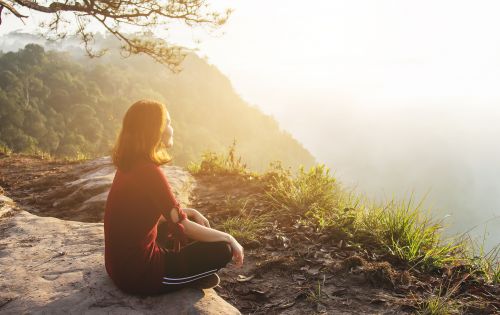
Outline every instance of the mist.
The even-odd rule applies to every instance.
[[[381,201],[409,199],[412,195],[416,205],[419,201],[423,201],[423,209],[428,211],[437,220],[442,220],[446,227],[445,234],[451,236],[467,232],[479,242],[486,236],[485,248],[491,248],[500,242],[500,186],[497,178],[500,173],[500,123],[500,109],[493,104],[480,104],[465,100],[451,99],[444,103],[419,101],[415,103],[403,102],[379,104],[375,101],[363,104],[344,98],[326,100],[322,97],[323,104],[319,99],[297,100],[297,105],[291,105],[284,111],[276,113],[281,124],[295,135],[316,157],[320,162],[325,163],[342,183],[373,200]]]
[[[500,39],[495,30],[500,29],[500,20],[496,17],[500,4],[494,1],[475,2],[467,1],[422,1],[418,3],[386,0],[374,2],[373,1],[324,1],[308,7],[297,1],[279,1],[267,10],[259,10],[264,6],[249,6],[240,1],[223,37],[205,40],[202,50],[231,80],[243,97],[277,119],[281,126],[292,133],[321,163],[325,163],[341,182],[372,199],[381,200],[414,198],[417,202],[425,198],[423,204],[432,216],[446,225],[445,234],[450,236],[468,232],[480,243],[486,228],[486,247],[491,248],[500,243],[500,185],[496,177],[500,174]]]

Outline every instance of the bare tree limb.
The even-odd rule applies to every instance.
[[[5,8],[15,15],[16,17],[21,18],[27,18],[28,16],[23,15],[18,12],[13,6],[8,3],[4,2],[5,1],[0,0],[0,15],[4,7]]]
[[[128,25],[141,29],[144,34],[159,27],[168,25],[173,21],[180,21],[190,27],[200,26],[216,29],[225,23],[233,10],[228,9],[223,13],[210,11],[206,0],[54,0],[0,0],[0,5],[6,8],[19,18],[29,17],[19,13],[18,9],[25,8],[52,16],[51,21],[46,24],[40,24],[47,38],[54,35],[58,40],[69,35],[75,35],[80,38],[88,55],[92,57],[98,57],[106,53],[106,48],[98,51],[93,51],[94,34],[87,30],[91,20],[97,21],[100,25],[123,43],[122,51],[130,55],[142,53],[149,55],[157,61],[166,65],[173,70],[179,66],[183,58],[183,54],[179,47],[172,46],[165,42],[141,38],[123,32],[123,25]],[[69,20],[64,19],[69,12],[74,16]]]

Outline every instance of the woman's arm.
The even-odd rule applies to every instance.
[[[232,249],[234,259],[237,265],[241,266],[243,262],[243,247],[231,235],[196,223],[186,218],[186,213],[182,211],[162,170],[158,166],[150,164],[150,171],[143,172],[144,176],[144,186],[152,204],[152,207],[166,219],[174,224],[181,223],[181,228],[186,236],[194,240],[209,242],[220,241],[228,242]],[[208,222],[200,213],[199,219],[202,224],[209,226]],[[182,222],[179,222],[180,216],[184,216]]]
[[[210,228],[206,227],[188,219],[182,220],[182,224],[184,227],[184,233],[190,238],[194,240],[208,242],[213,242],[222,241],[230,243],[232,236],[227,233]]]
[[[241,266],[243,264],[244,256],[244,251],[242,246],[238,243],[234,237],[227,233],[211,228],[201,225],[186,218],[187,219],[182,220],[181,222],[184,227],[184,234],[190,238],[194,240],[208,242],[214,242],[221,241],[229,243],[232,249],[233,253],[233,257],[237,266]],[[174,207],[170,212],[170,215],[173,222],[178,222],[179,218],[178,213]]]
[[[184,227],[184,232],[186,236],[194,240],[208,242],[213,242],[222,241],[230,243],[232,236],[227,233],[210,228],[204,226],[190,220],[186,218],[180,222]],[[179,222],[178,212],[173,208],[170,212],[172,222]]]
[[[199,224],[207,227],[210,228],[210,225],[208,219],[205,218],[200,212],[195,209],[191,208],[183,208],[181,209],[185,212],[189,219]]]

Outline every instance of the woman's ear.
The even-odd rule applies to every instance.
[[[165,132],[163,136],[163,140],[166,147],[169,148],[173,146],[173,135],[169,135],[165,130]]]
[[[168,146],[168,140],[170,139],[167,139],[167,135],[168,137],[166,129],[162,132],[161,137],[161,142],[163,142],[163,143],[167,148]]]

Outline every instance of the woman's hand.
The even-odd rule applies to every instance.
[[[233,259],[237,267],[241,267],[243,265],[244,257],[244,250],[243,248],[237,241],[234,237],[230,236],[230,240],[229,243],[232,249],[233,257]]]
[[[205,218],[200,212],[195,209],[191,208],[182,208],[182,209],[191,220],[203,226],[211,228],[210,227],[210,225],[208,219]]]

